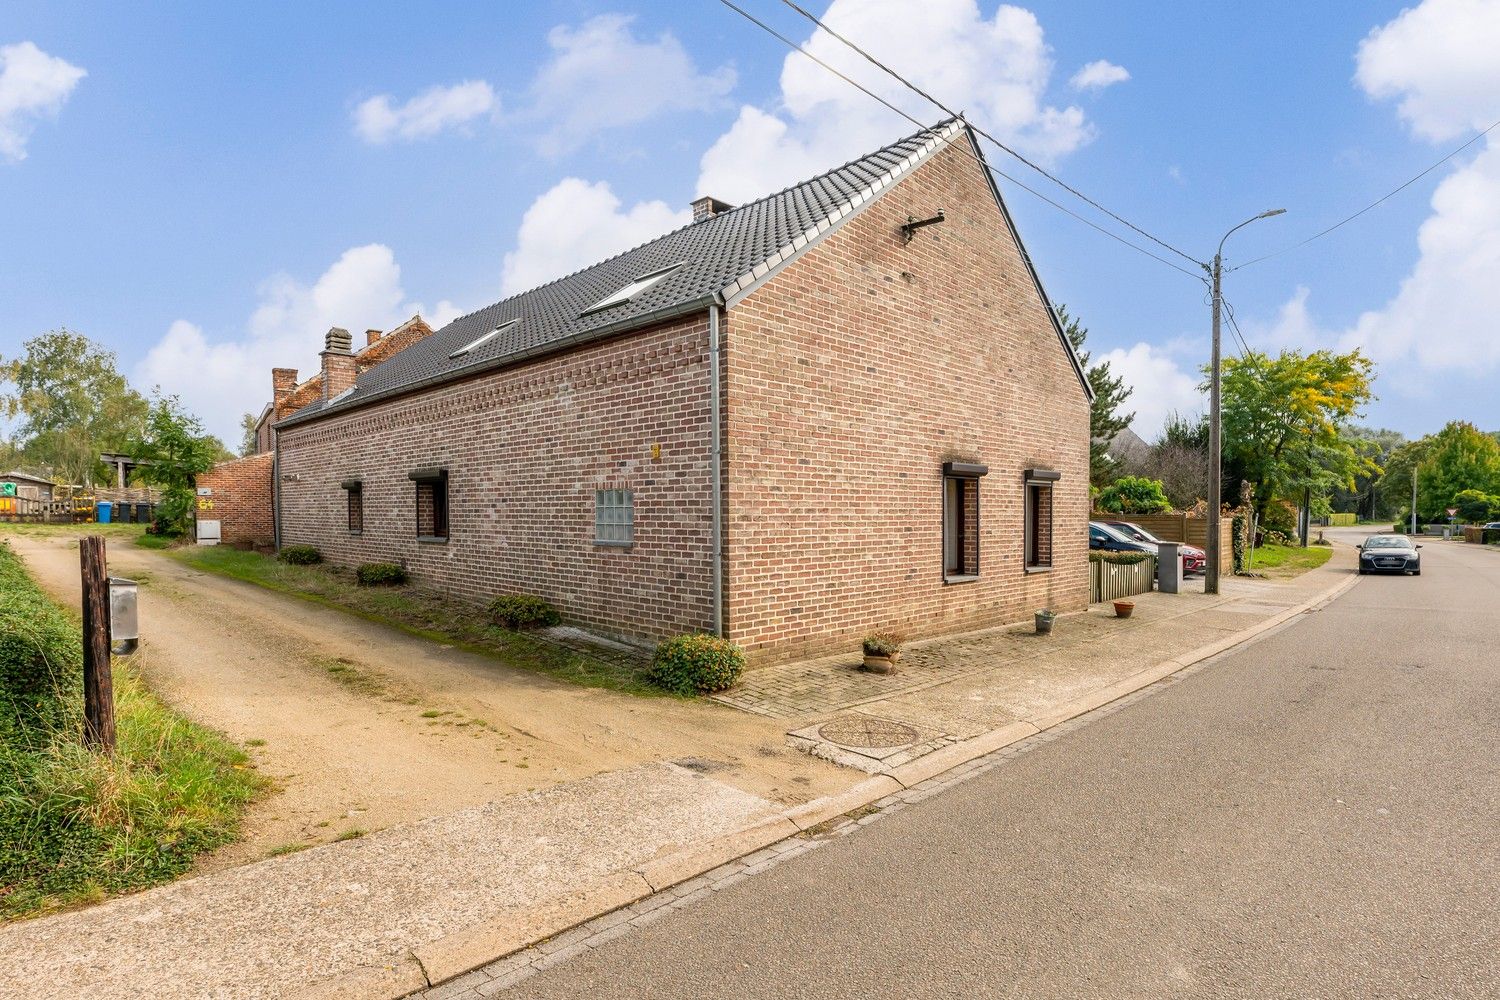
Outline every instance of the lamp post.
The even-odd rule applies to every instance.
[[[1205,594],[1219,594],[1221,550],[1220,544],[1222,453],[1221,430],[1221,312],[1222,250],[1230,235],[1255,221],[1283,214],[1286,209],[1274,209],[1262,213],[1230,229],[1221,240],[1210,268],[1212,279],[1212,344],[1210,400],[1210,471],[1206,539]]]

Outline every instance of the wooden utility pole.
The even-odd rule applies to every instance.
[[[112,687],[109,591],[104,537],[90,536],[80,540],[82,596],[84,700],[84,742],[93,749],[110,753],[117,743]]]

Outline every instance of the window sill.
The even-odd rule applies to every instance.
[[[633,542],[627,541],[612,541],[595,539],[592,544],[597,547],[613,548],[618,549],[629,549],[633,547]]]
[[[1028,574],[1041,573],[1050,573],[1054,568],[1050,565],[1040,565],[1038,566],[1029,566],[1025,567],[1025,572]]]
[[[351,536],[360,536],[363,534],[362,530],[355,530],[351,529],[347,532]]]
[[[945,585],[952,584],[958,584],[976,582],[982,578],[977,574],[971,575],[945,575],[943,581]]]
[[[422,536],[418,535],[416,539],[418,543],[425,544],[447,544],[449,540],[447,536]]]

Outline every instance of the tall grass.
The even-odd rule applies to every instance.
[[[150,694],[128,660],[116,660],[114,674],[118,743],[113,754],[97,754],[82,746],[81,647],[78,625],[39,590],[9,548],[0,541],[0,919],[28,915],[165,882],[186,872],[197,854],[234,840],[244,808],[265,785],[244,754],[224,737],[176,715]]]

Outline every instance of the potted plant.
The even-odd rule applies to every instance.
[[[863,669],[869,672],[884,674],[892,673],[899,658],[902,638],[899,634],[888,632],[874,632],[864,637],[862,642],[863,656]]]
[[[1035,633],[1041,635],[1047,635],[1051,633],[1056,615],[1049,609],[1041,609],[1035,612]]]
[[[1116,616],[1120,618],[1130,618],[1134,609],[1134,602],[1126,600],[1115,600],[1113,605]]]

